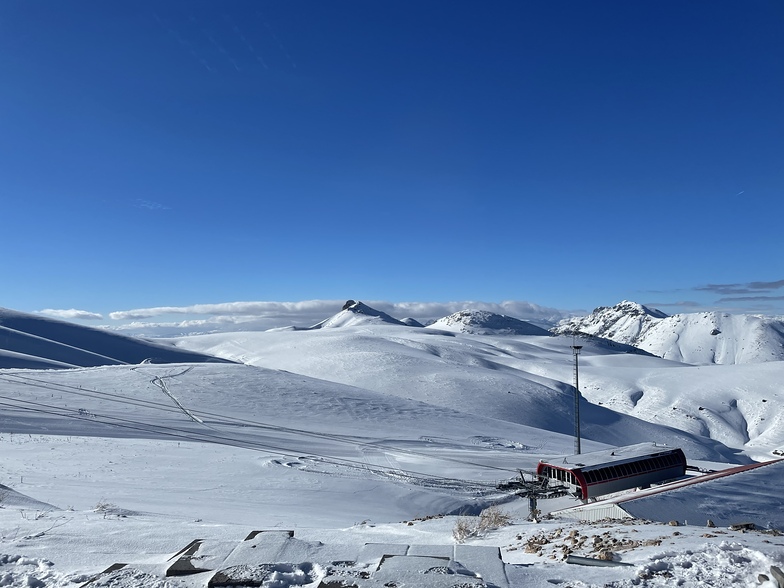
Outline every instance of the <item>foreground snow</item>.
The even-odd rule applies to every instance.
[[[367,543],[454,546],[453,532],[459,520],[495,503],[512,517],[513,524],[467,540],[467,545],[500,547],[511,586],[757,585],[758,576],[783,563],[784,539],[769,532],[705,528],[705,520],[686,519],[665,503],[644,506],[661,523],[582,524],[567,520],[527,521],[528,503],[497,491],[496,483],[533,468],[540,458],[571,454],[571,339],[536,336],[494,337],[363,323],[343,328],[195,337],[174,341],[180,347],[246,363],[112,366],[69,370],[0,370],[0,586],[78,586],[118,561],[129,565],[94,582],[91,586],[198,586],[198,578],[165,578],[168,560],[196,538],[234,546],[255,530],[292,530],[297,540],[356,550]],[[759,366],[689,366],[586,343],[582,357],[584,451],[647,440],[683,447],[692,463],[713,470],[772,456],[783,441],[777,406],[782,363]],[[325,561],[284,561],[267,586],[317,586],[326,572]],[[752,483],[739,492],[723,488],[721,507],[730,520],[770,510],[770,495],[757,494]],[[564,563],[567,554],[606,558],[605,551],[631,567],[589,568]],[[674,498],[680,506],[705,500],[699,492]],[[539,504],[549,511],[575,503],[565,498]],[[782,514],[771,514],[771,528],[783,528]],[[665,524],[671,517],[681,520],[677,528]]]
[[[488,532],[484,537],[469,540],[468,545],[501,547],[509,586],[549,586],[561,584],[577,587],[684,586],[759,586],[775,588],[773,581],[759,582],[762,573],[770,577],[770,566],[784,566],[784,537],[761,533],[733,531],[725,528],[675,527],[661,524],[629,523],[582,524],[551,521],[530,524],[518,517],[510,526]],[[23,518],[17,510],[2,509],[0,515],[3,532],[0,548],[0,586],[78,586],[118,561],[129,564],[122,569],[102,576],[90,586],[133,587],[202,587],[206,576],[164,577],[173,555],[196,538],[205,538],[217,545],[237,546],[255,526],[251,525],[232,525],[116,511],[77,511],[27,512]],[[339,552],[358,550],[365,544],[449,545],[457,517],[439,517],[432,519],[380,524],[365,521],[345,528],[296,528],[297,541]],[[279,563],[264,586],[318,586],[330,567],[322,562],[304,560]],[[615,560],[631,565],[623,567],[586,567],[564,563],[567,556],[606,557],[609,552]],[[245,575],[262,571],[258,566],[250,566]],[[424,578],[417,583],[403,585],[428,586]]]

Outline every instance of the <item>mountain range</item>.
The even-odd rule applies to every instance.
[[[555,334],[566,335],[587,335],[603,338],[633,346],[663,358],[690,364],[730,364],[757,363],[784,360],[784,319],[755,315],[714,312],[686,313],[669,316],[662,312],[633,302],[623,301],[613,307],[598,307],[590,315],[563,320],[551,331]]]
[[[771,318],[711,313],[671,316],[627,300],[613,307],[596,309],[590,316],[566,320],[550,332],[517,318],[467,309],[425,325],[398,319],[351,299],[335,314],[309,328],[292,328],[188,336],[172,339],[147,340],[10,310],[0,310],[0,368],[64,368],[148,364],[233,363],[282,371],[448,409],[458,405],[462,412],[566,434],[572,431],[574,368],[571,347],[577,339],[583,347],[580,383],[583,434],[594,441],[615,445],[657,439],[689,448],[692,455],[732,458],[732,451],[750,450],[754,453],[784,449],[784,416],[774,409],[778,404],[778,380],[782,343],[782,324]],[[738,364],[732,371],[698,371],[701,365]]]
[[[623,335],[650,331],[673,318],[630,302],[597,312],[558,334],[510,317],[467,309],[427,324],[398,319],[353,299],[311,327],[236,331],[151,340],[137,339],[14,311],[0,310],[0,359],[5,369],[0,369],[0,441],[4,446],[0,517],[8,563],[0,573],[9,586],[78,586],[116,562],[131,562],[124,577],[109,576],[94,586],[204,586],[162,576],[173,554],[196,541],[233,550],[241,539],[268,528],[298,545],[296,559],[267,560],[301,568],[278,567],[282,587],[315,583],[321,546],[408,544],[415,555],[424,543],[453,548],[455,521],[495,504],[514,516],[515,525],[474,540],[479,549],[500,545],[511,586],[583,582],[586,586],[607,585],[607,567],[590,573],[561,561],[567,552],[527,552],[545,525],[555,535],[602,533],[624,545],[632,532],[653,542],[618,552],[636,567],[614,568],[613,586],[639,586],[639,565],[668,573],[655,586],[680,585],[750,585],[780,557],[780,547],[756,533],[731,534],[726,526],[739,522],[784,529],[784,509],[775,487],[782,463],[765,465],[759,477],[727,476],[724,487],[706,481],[650,499],[642,507],[646,521],[680,521],[677,536],[667,525],[614,523],[591,525],[556,518],[527,523],[528,502],[499,489],[498,483],[534,470],[541,459],[565,459],[576,451],[575,410],[578,406],[582,453],[643,442],[682,448],[693,473],[757,465],[784,454],[783,363],[758,354],[759,363],[688,363],[670,358],[690,342],[717,340],[695,316],[681,315],[680,347],[659,350],[666,359],[632,346]],[[538,503],[555,517],[576,500],[566,496]],[[720,333],[749,341],[751,320],[735,320],[736,331]],[[776,337],[756,338],[760,348],[776,349]],[[725,529],[705,534],[707,517]],[[431,582],[418,579],[417,586],[442,586],[440,574]],[[725,569],[728,555],[737,563],[731,575]],[[579,556],[592,554],[571,543]],[[689,553],[677,566],[676,553]]]
[[[784,319],[766,316],[715,312],[685,313],[671,316],[634,302],[622,301],[614,306],[597,308],[589,315],[564,319],[549,331],[527,321],[486,311],[466,309],[423,325],[412,318],[398,319],[358,301],[348,300],[340,311],[310,327],[284,327],[273,331],[335,329],[364,323],[424,328],[433,332],[496,336],[543,336],[560,335],[588,338],[617,351],[649,354],[683,363],[697,365],[758,363],[784,360]],[[143,361],[162,363],[224,361],[211,356],[179,349],[172,340],[130,337],[107,330],[87,327],[38,315],[0,308],[0,368],[62,368],[139,363]]]

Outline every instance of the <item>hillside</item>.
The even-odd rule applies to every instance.
[[[111,332],[26,313],[0,308],[0,368],[65,368],[128,364],[136,364],[146,361],[153,363],[198,362],[225,362],[200,353],[181,350],[170,345],[122,335]]]
[[[349,547],[412,545],[412,552],[454,553],[453,531],[460,521],[494,503],[512,516],[513,525],[466,541],[470,547],[500,547],[510,586],[545,586],[562,582],[632,587],[645,575],[649,586],[708,581],[723,588],[768,572],[780,548],[760,534],[716,530],[710,541],[703,527],[680,526],[676,537],[668,526],[646,523],[588,525],[560,519],[528,522],[528,503],[496,486],[534,468],[539,460],[573,453],[573,337],[466,332],[408,326],[355,302],[319,324],[330,327],[213,334],[160,341],[159,348],[200,357],[220,356],[225,362],[116,365],[56,370],[0,369],[0,442],[4,447],[0,486],[0,528],[4,545],[0,575],[7,586],[80,586],[117,561],[130,565],[92,584],[98,588],[193,588],[206,586],[204,577],[164,577],[173,555],[198,538],[228,553],[254,531],[269,530],[290,538],[298,559],[274,559],[279,587],[306,585],[328,577],[325,565],[345,557],[320,560],[317,554],[350,552]],[[683,448],[691,464],[713,470],[770,458],[784,447],[784,426],[779,413],[784,361],[753,365],[695,366],[638,353],[600,338],[580,338],[582,451],[649,441]],[[719,505],[704,488],[667,499],[652,498],[641,505],[647,519],[701,524],[715,512],[718,521],[752,520],[776,529],[784,522],[772,493],[756,498],[753,483],[772,483],[776,471],[741,485],[724,484]],[[584,569],[563,563],[567,553],[597,557],[591,546],[616,543],[627,546],[615,552],[633,567]],[[573,497],[540,502],[547,512],[575,505]],[[50,337],[30,336],[46,350],[58,326],[50,320]],[[435,588],[451,577],[439,575],[416,584]],[[87,347],[78,336],[92,331],[70,331],[74,349]],[[570,542],[578,534],[590,543]]]
[[[583,333],[631,345],[663,358],[690,364],[734,364],[757,363],[784,360],[784,321],[776,318],[742,314],[738,315],[717,312],[687,313],[668,316],[663,313],[629,301],[624,301],[612,307],[600,307],[588,316],[571,318],[560,322],[552,331],[557,334]]]
[[[467,333],[415,328],[378,321],[372,314],[354,316],[350,325],[315,331],[284,330],[195,336],[172,340],[173,345],[250,365],[282,370],[442,407],[459,406],[463,412],[566,434],[573,432],[573,362],[570,337],[498,335],[486,338]],[[582,395],[590,400],[581,409],[583,436],[594,441],[619,445],[647,440],[680,445],[697,455],[717,451],[729,459],[735,459],[718,446],[708,450],[706,444],[711,437],[692,436],[670,428],[665,421],[629,420],[634,415],[624,403],[609,407],[610,390],[621,389],[629,394],[638,389],[638,382],[616,385],[614,370],[601,369],[601,392]],[[632,365],[633,374],[648,371],[666,373],[682,364],[616,350],[600,341],[584,341],[583,363]],[[727,424],[728,430],[714,426],[716,438],[738,439],[734,426]],[[679,384],[665,394],[674,402],[683,386]],[[592,389],[591,369],[587,368],[586,389]],[[735,450],[742,449],[745,442],[730,445]],[[778,447],[776,438],[771,449]]]
[[[2,312],[5,348],[0,356],[6,367],[66,367],[170,362],[234,362],[280,370],[444,408],[459,406],[462,412],[568,435],[573,431],[573,378],[572,337],[543,336],[535,326],[532,334],[512,334],[516,328],[528,332],[528,323],[485,312],[465,311],[438,321],[428,328],[414,327],[352,299],[340,311],[311,328],[204,335],[152,342],[11,311]],[[733,451],[751,451],[754,456],[764,455],[784,445],[778,426],[776,376],[782,364],[775,361],[766,371],[737,369],[703,372],[686,364],[632,353],[636,348],[597,337],[585,340],[581,359],[582,428],[584,438],[617,445],[649,440],[680,444],[702,458],[736,460]],[[616,337],[622,325],[659,324],[665,318],[628,302],[624,312],[615,311]],[[613,313],[604,308],[604,320]]]
[[[677,515],[648,502],[642,505],[648,518],[701,520],[699,526],[672,528],[645,521],[590,525],[561,519],[528,522],[528,502],[498,491],[496,484],[534,467],[540,457],[570,454],[572,437],[461,411],[459,403],[447,408],[286,372],[239,365],[203,364],[119,366],[64,370],[0,370],[3,392],[0,434],[3,450],[0,572],[4,586],[81,586],[118,561],[129,565],[90,584],[99,588],[204,588],[209,576],[165,577],[174,555],[199,538],[211,550],[231,552],[257,531],[288,536],[296,550],[254,561],[274,564],[280,588],[312,584],[324,578],[330,563],[347,559],[335,556],[369,544],[387,550],[413,545],[412,552],[452,553],[456,526],[490,504],[499,504],[513,524],[465,541],[467,549],[491,548],[497,563],[500,548],[510,586],[545,586],[564,582],[632,588],[644,574],[650,587],[708,581],[721,587],[750,582],[777,562],[780,548],[770,535],[719,530],[708,536],[701,524],[713,507],[699,493],[690,498],[676,497]],[[720,506],[723,521],[753,518],[776,528],[782,524],[781,510],[748,494],[739,495],[727,484]],[[615,551],[630,567],[584,568],[564,563],[567,552],[596,558],[599,544]],[[417,587],[455,586],[436,576],[417,576]],[[459,558],[464,567],[445,572],[471,580],[472,562]],[[547,511],[575,504],[571,498],[539,502]],[[618,420],[614,427],[636,427],[633,420]],[[604,447],[586,440],[584,451]],[[635,362],[650,358],[618,354]],[[762,483],[776,483],[770,475]]]

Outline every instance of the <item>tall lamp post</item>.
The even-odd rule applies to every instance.
[[[574,362],[574,393],[575,407],[574,411],[575,423],[575,454],[577,455],[581,453],[580,417],[579,413],[580,403],[578,364],[578,357],[583,345],[577,345],[573,344],[571,348],[573,352]]]

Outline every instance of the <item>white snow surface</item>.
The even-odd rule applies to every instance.
[[[726,364],[755,363],[784,360],[784,322],[778,317],[712,312],[686,313],[668,316],[663,313],[629,301],[624,301],[612,307],[599,307],[589,316],[564,319],[553,331],[560,334],[579,332],[635,346],[663,358],[691,364]]]
[[[159,342],[174,351],[199,352],[242,363],[133,364],[67,369],[0,369],[0,586],[79,586],[118,561],[129,565],[97,579],[91,586],[204,587],[204,576],[165,577],[170,558],[196,538],[234,547],[254,530],[291,530],[302,546],[296,561],[278,561],[262,586],[318,586],[326,571],[311,555],[327,548],[351,552],[367,544],[453,546],[456,522],[494,503],[511,516],[512,524],[468,539],[465,545],[500,547],[510,586],[775,586],[758,578],[784,563],[784,538],[768,531],[731,531],[724,522],[770,511],[770,490],[781,467],[765,466],[742,478],[726,477],[714,496],[709,489],[712,482],[646,499],[644,518],[660,521],[679,519],[680,527],[647,521],[584,523],[562,520],[527,521],[528,502],[497,490],[495,484],[534,468],[539,459],[572,454],[573,362],[571,337],[453,333],[396,324],[352,312],[351,320],[326,329],[228,333]],[[693,464],[715,469],[772,458],[784,447],[779,384],[784,378],[784,362],[699,366],[616,350],[587,339],[579,357],[583,451],[647,441],[682,447]],[[593,568],[566,564],[566,554],[596,557],[605,553],[632,566]],[[546,511],[577,504],[569,497],[538,503]],[[772,530],[784,527],[784,515],[773,511],[767,519]],[[713,513],[719,527],[708,529],[702,519]]]
[[[160,342],[125,336],[99,329],[91,328],[37,315],[0,308],[0,368],[60,368],[126,364],[134,364],[144,361],[158,363],[184,361],[192,362],[217,361],[213,358],[176,349]]]
[[[548,331],[530,323],[511,317],[482,310],[463,310],[440,319],[430,324],[426,328],[455,332],[485,335],[549,335]]]

